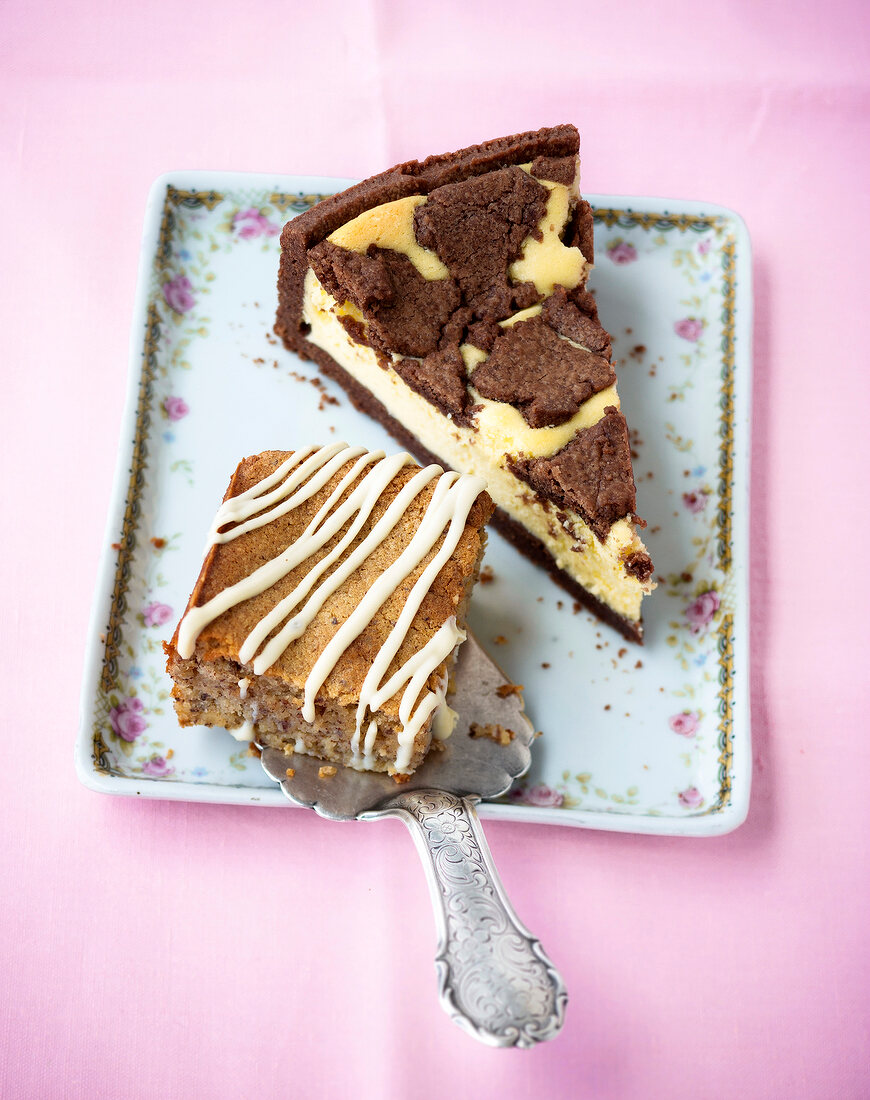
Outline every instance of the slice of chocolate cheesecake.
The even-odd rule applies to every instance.
[[[576,598],[632,640],[642,641],[641,601],[652,588],[652,563],[637,533],[636,498],[627,426],[620,410],[609,337],[599,322],[595,300],[585,287],[593,256],[592,210],[579,194],[578,133],[569,125],[499,139],[454,153],[402,164],[319,203],[283,227],[276,331],[289,349],[312,361],[345,388],[356,406],[382,423],[400,442],[420,458],[483,477],[497,506],[493,524]]]

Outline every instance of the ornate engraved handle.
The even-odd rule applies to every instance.
[[[376,813],[402,817],[409,826],[426,868],[438,924],[439,940],[436,958],[441,1003],[452,1019],[481,1041],[494,1045],[527,1048],[554,1037],[562,1027],[567,996],[562,980],[536,939],[525,929],[512,910],[497,875],[476,812],[474,800],[434,790],[400,792]]]

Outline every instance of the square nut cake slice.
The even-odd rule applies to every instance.
[[[180,725],[222,726],[245,739],[360,769],[408,775],[421,763],[433,740],[451,730],[445,698],[449,670],[464,636],[464,616],[486,542],[483,527],[493,509],[482,479],[429,466],[422,469],[405,453],[391,456],[340,443],[290,452],[268,451],[240,462],[215,519],[204,563],[185,612],[170,642],[164,646]]]
[[[651,561],[636,531],[635,490],[628,430],[619,406],[610,338],[599,322],[595,300],[585,287],[593,256],[592,211],[579,192],[579,139],[575,127],[567,125],[495,140],[446,155],[404,163],[325,200],[286,224],[283,230],[276,331],[288,348],[315,362],[346,389],[357,406],[378,420],[417,457],[485,478],[497,508],[493,524],[577,598],[632,640],[642,640],[641,601],[653,586]]]

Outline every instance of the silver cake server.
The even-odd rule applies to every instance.
[[[411,831],[427,872],[438,928],[436,966],[441,1004],[453,1020],[476,1038],[491,1045],[527,1048],[557,1035],[563,1025],[567,996],[563,981],[540,945],[516,917],[499,880],[475,808],[480,799],[502,796],[529,768],[534,730],[523,712],[521,696],[497,691],[509,682],[470,634],[460,651],[454,673],[455,689],[449,701],[460,717],[442,751],[433,751],[409,781],[399,785],[389,776],[340,768],[333,777],[320,778],[321,759],[261,747],[261,761],[268,775],[279,783],[289,799],[335,821],[400,816]],[[497,740],[500,729],[513,732],[505,745]]]

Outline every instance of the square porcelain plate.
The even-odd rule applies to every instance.
[[[751,767],[748,695],[747,533],[751,320],[750,247],[743,221],[727,209],[690,202],[594,195],[597,264],[592,279],[603,322],[613,335],[623,409],[633,432],[638,502],[660,585],[645,603],[646,645],[637,648],[572,604],[572,599],[493,532],[486,557],[495,579],[477,587],[471,629],[513,680],[524,685],[527,712],[543,736],[536,742],[532,772],[505,799],[481,806],[484,816],[625,831],[689,835],[719,834],[740,825],[747,813]],[[289,805],[242,746],[224,731],[178,729],[160,642],[169,637],[199,569],[206,530],[240,456],[340,439],[395,451],[396,445],[381,428],[351,407],[344,393],[280,345],[272,333],[281,224],[322,196],[347,186],[347,180],[194,172],[161,177],[152,189],[146,214],[122,442],[88,646],[76,764],[84,784],[103,792],[191,800]]]

